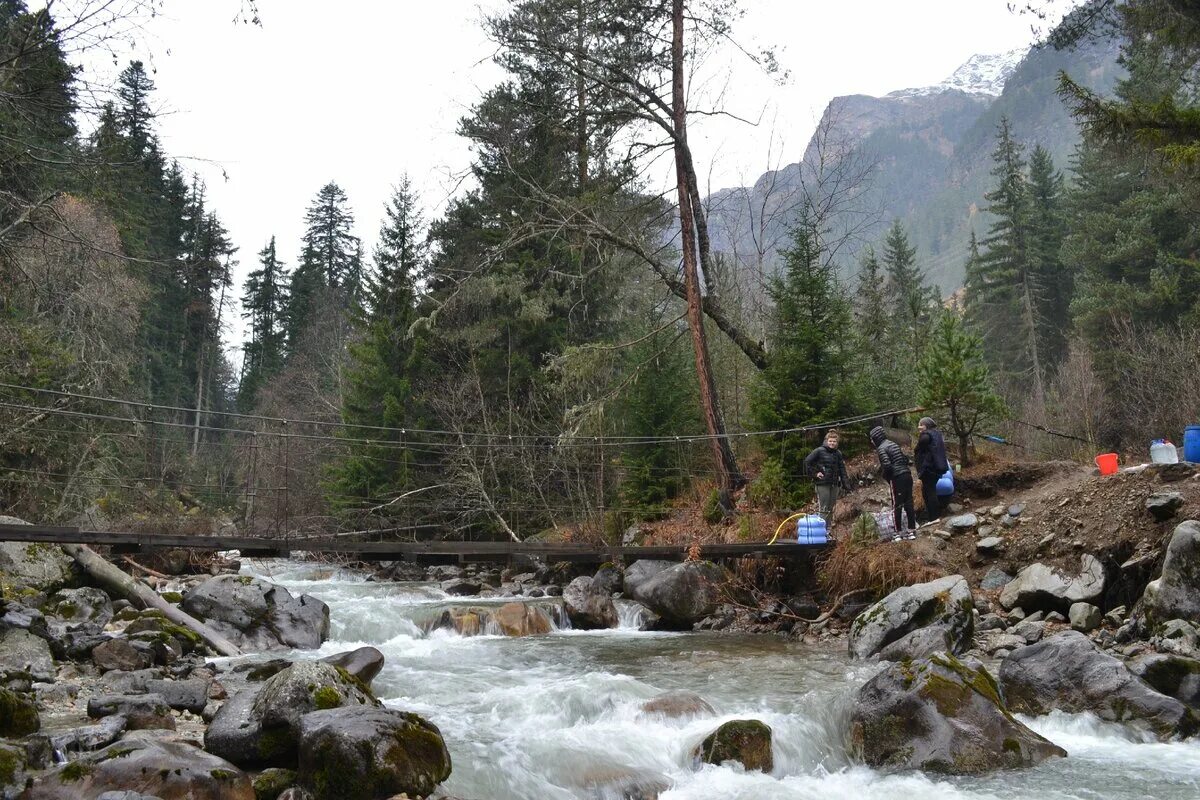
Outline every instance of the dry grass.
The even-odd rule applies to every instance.
[[[846,539],[839,541],[818,566],[818,579],[823,591],[830,597],[838,597],[849,592],[868,591],[879,597],[901,587],[934,579],[940,575],[938,571],[925,564],[908,542],[893,542],[859,543]]]

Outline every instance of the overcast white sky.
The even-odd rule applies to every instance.
[[[239,247],[238,285],[271,235],[277,236],[280,256],[294,266],[305,208],[321,185],[333,179],[348,193],[369,253],[391,185],[406,170],[421,191],[431,217],[439,213],[471,159],[468,143],[454,135],[457,121],[501,74],[489,61],[493,49],[481,33],[479,0],[397,1],[257,0],[263,26],[233,24],[240,0],[179,0],[166,3],[164,16],[148,26],[148,45],[163,116],[158,123],[166,151],[207,180],[210,199]],[[772,135],[783,141],[783,163],[797,161],[825,105],[835,96],[856,93],[876,94],[939,82],[973,54],[1002,52],[1031,43],[1030,19],[1010,13],[1005,0],[748,0],[738,37],[751,48],[775,46],[792,79],[780,86],[738,61],[730,69],[727,109],[764,122],[754,127],[726,120],[698,122],[691,132],[699,163],[708,166],[712,189],[753,180],[767,168],[765,153]],[[497,8],[501,0],[485,0],[484,7]]]

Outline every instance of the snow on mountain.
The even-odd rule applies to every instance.
[[[950,90],[957,90],[976,95],[999,96],[1008,78],[1029,51],[1028,46],[1000,54],[978,54],[971,57],[948,77],[939,83],[932,86],[905,89],[889,93],[887,97],[907,97],[926,96]]]

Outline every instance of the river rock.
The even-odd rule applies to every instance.
[[[297,782],[298,774],[294,769],[276,768],[267,768],[253,779],[253,786],[257,800],[276,800],[287,790],[293,787]]]
[[[1167,653],[1145,653],[1126,663],[1132,673],[1142,679],[1155,690],[1175,698],[1193,708],[1200,708],[1200,660]]]
[[[74,727],[60,734],[54,735],[51,740],[54,749],[64,752],[93,751],[107,746],[118,740],[127,729],[127,721],[124,716],[113,715],[101,718],[96,724],[92,725]]]
[[[575,578],[564,590],[563,597],[567,615],[575,629],[591,629],[614,628],[618,626],[618,616],[610,591],[596,583],[594,577],[583,576]]]
[[[27,783],[26,762],[26,755],[24,748],[0,741],[0,798],[17,798],[23,791]]]
[[[209,579],[187,592],[182,603],[184,610],[206,622],[243,649],[256,651],[287,648],[316,649],[329,635],[329,608],[325,603],[308,595],[293,596],[287,589],[256,578],[237,575],[221,575]]]
[[[688,691],[670,691],[657,695],[641,705],[642,713],[670,718],[692,717],[715,714],[713,707],[698,694]]]
[[[978,517],[972,513],[965,513],[953,517],[947,522],[947,526],[952,534],[956,535],[971,532],[978,526],[979,522]]]
[[[439,729],[433,724],[415,714],[384,708],[340,708],[306,713],[300,720],[300,781],[319,800],[374,800],[402,793],[425,798],[451,774],[451,759]]]
[[[38,542],[33,543],[4,541],[0,543],[0,574],[5,575],[4,584],[11,590],[30,590],[47,593],[52,593],[74,581],[73,560],[57,546]],[[29,525],[23,520],[8,516],[0,516],[0,524],[13,525]]]
[[[1081,571],[1079,575],[1068,575],[1060,570],[1038,562],[1023,567],[1014,579],[1004,586],[998,598],[1003,609],[1011,609],[1018,606],[1028,612],[1037,610],[1066,612],[1072,603],[1081,602],[1096,604],[1104,594],[1105,572],[1101,562],[1089,553],[1081,556]]]
[[[135,733],[100,751],[80,758],[35,781],[34,786],[23,796],[23,800],[62,800],[66,798],[95,798],[108,791],[130,791],[165,800],[256,800],[250,779],[235,766],[182,740],[163,738],[145,733]]]
[[[40,720],[36,706],[32,699],[25,695],[0,687],[0,738],[16,738],[37,732],[40,728]]]
[[[980,588],[986,591],[991,591],[1002,588],[1006,584],[1012,580],[1013,576],[1005,572],[999,568],[992,566],[984,576],[980,583]]]
[[[988,536],[976,542],[976,550],[979,554],[987,556],[995,555],[997,551],[1002,550],[1004,543],[1004,538],[996,536]]]
[[[55,679],[55,665],[49,646],[45,640],[24,629],[16,628],[0,630],[0,678],[8,680],[24,676],[33,681],[49,682]]]
[[[973,601],[967,581],[959,574],[928,582],[899,588],[858,615],[851,624],[849,636],[849,650],[853,658],[866,659],[878,654],[887,660],[924,657],[933,652],[962,652],[970,646],[973,630]]]
[[[169,707],[176,710],[185,710],[195,714],[201,714],[208,703],[211,680],[198,679],[178,680],[150,679],[146,684],[146,692],[160,696]]]
[[[660,617],[664,626],[690,629],[693,625],[713,613],[720,603],[720,591],[726,580],[725,570],[710,561],[688,561],[671,566],[638,585],[633,593],[633,598],[643,604]],[[626,584],[628,588],[629,582],[627,573]]]
[[[1200,623],[1200,521],[1188,520],[1176,526],[1166,550],[1161,576],[1148,584],[1143,595],[1143,603],[1148,615],[1157,622],[1178,618]]]
[[[599,568],[593,577],[593,583],[600,590],[606,592],[610,595],[620,593],[624,587],[624,577],[620,568],[613,563],[606,563]]]
[[[997,769],[1033,766],[1050,757],[1066,756],[1066,752],[1015,720],[1007,708],[993,678],[981,665],[964,663],[947,654],[926,659],[893,664],[866,683],[859,692],[852,714],[851,741],[868,765],[949,774],[979,774]]]
[[[637,594],[639,588],[645,583],[663,571],[677,565],[678,562],[662,560],[641,559],[633,562],[625,571],[623,578],[623,590],[625,595],[633,599],[638,599]]]
[[[340,653],[321,659],[321,661],[342,669],[368,686],[384,667],[384,656],[376,647],[366,646],[354,650]]]
[[[441,585],[442,590],[448,594],[454,596],[476,596],[480,594],[483,589],[483,585],[478,581],[463,579],[452,579],[443,582]]]
[[[508,636],[526,636],[547,634],[553,629],[549,617],[542,611],[532,604],[514,602],[503,605],[492,614],[490,619],[502,634]]]
[[[738,762],[748,771],[759,771],[770,773],[773,769],[772,732],[769,726],[759,720],[732,720],[721,725],[698,746],[694,756],[704,763],[718,765],[730,761]]]
[[[136,646],[127,639],[117,639],[113,638],[103,642],[93,647],[91,654],[93,662],[103,671],[116,670],[127,672],[139,671],[150,667],[153,663],[153,657],[151,652],[148,648]]]
[[[54,593],[43,607],[43,611],[51,614],[67,622],[92,622],[102,627],[113,619],[113,610],[112,601],[104,591],[91,587],[83,587],[75,589],[61,589]]]
[[[156,729],[175,730],[176,724],[170,709],[161,695],[147,694],[137,695],[95,695],[89,698],[87,704],[88,717],[99,718],[118,715],[125,718],[127,730],[145,730]]]
[[[1184,505],[1184,499],[1182,494],[1176,491],[1160,492],[1150,495],[1145,502],[1145,508],[1157,522],[1165,522],[1175,517],[1178,511]]]
[[[1189,736],[1199,728],[1196,716],[1178,700],[1158,692],[1132,673],[1122,661],[1099,650],[1088,637],[1078,631],[1068,630],[1016,651],[1005,659],[1000,670],[1000,682],[1009,705],[1014,712],[1038,715],[1057,709],[1071,713],[1091,712],[1105,720],[1125,723],[1154,733],[1164,739],[1177,735]]]
[[[1080,602],[1071,605],[1068,615],[1071,627],[1075,630],[1087,633],[1099,627],[1103,619],[1100,609],[1092,604]]]

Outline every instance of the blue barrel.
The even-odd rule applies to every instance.
[[[801,544],[824,544],[828,542],[826,525],[825,521],[821,516],[809,514],[799,518],[797,524],[797,542]]]
[[[1183,457],[1185,461],[1195,463],[1200,463],[1200,425],[1193,425],[1185,427],[1183,445]]]
[[[940,497],[945,497],[953,495],[955,490],[954,488],[953,469],[951,466],[939,479],[936,485],[936,494]]]

